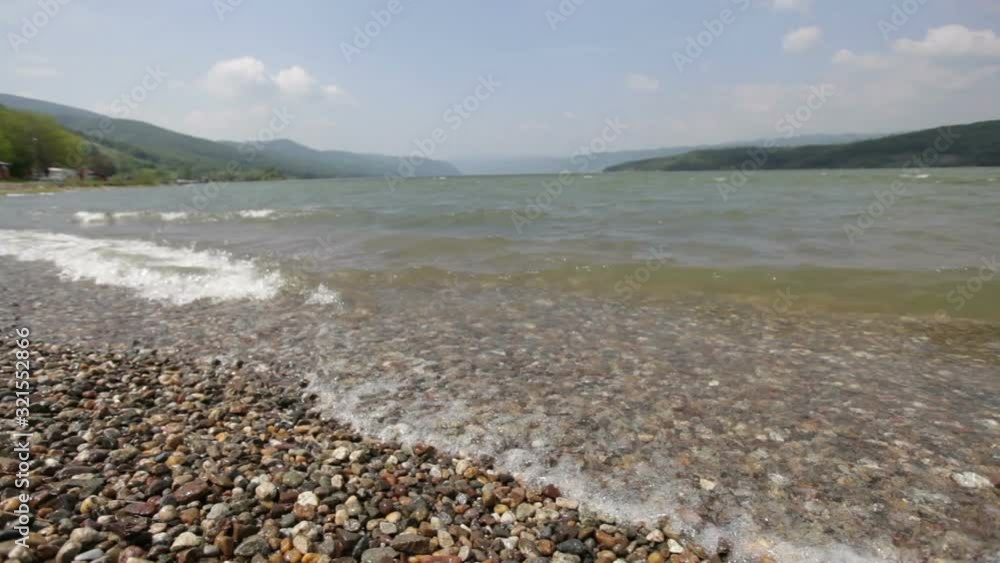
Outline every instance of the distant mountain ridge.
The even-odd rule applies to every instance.
[[[1000,119],[961,125],[951,125],[842,144],[816,144],[794,147],[763,148],[762,144],[695,150],[683,154],[628,162],[609,167],[606,171],[674,171],[727,170],[740,167],[751,158],[759,169],[878,168],[902,167],[913,161],[914,157],[922,157],[923,167],[1000,166]],[[928,150],[933,151],[927,156],[923,156]]]
[[[452,159],[452,163],[464,174],[475,175],[520,174],[555,174],[565,170],[573,172],[591,173],[600,172],[610,167],[628,162],[675,156],[696,150],[761,143],[764,140],[757,139],[738,142],[732,142],[713,145],[696,145],[620,151],[611,151],[592,155],[586,166],[581,168],[571,161],[571,155],[538,157],[525,156],[495,157]],[[824,144],[845,143],[880,136],[873,134],[818,134],[798,136],[787,140],[781,139],[780,146],[795,146],[809,144]]]
[[[375,176],[398,173],[400,157],[374,154],[362,154],[345,151],[320,151],[288,140],[277,140],[258,144],[263,149],[254,151],[240,150],[243,143],[209,140],[176,132],[140,121],[113,118],[89,111],[49,102],[0,93],[0,105],[16,110],[45,114],[53,117],[63,126],[101,146],[129,155],[142,165],[164,174],[186,178],[221,177],[252,178],[262,176],[304,178]],[[448,176],[461,174],[456,168],[447,162],[428,160],[416,167],[415,176]],[[231,171],[234,161],[237,165],[237,173]]]

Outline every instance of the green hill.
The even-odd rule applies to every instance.
[[[398,157],[354,153],[343,151],[317,151],[290,141],[279,140],[260,144],[261,150],[241,150],[241,143],[213,141],[179,133],[139,121],[111,118],[92,112],[58,104],[0,93],[0,105],[19,110],[49,115],[66,128],[93,141],[106,152],[123,155],[131,159],[130,164],[173,178],[202,178],[253,179],[272,177],[317,178],[323,177],[380,176],[396,170],[399,164]],[[459,171],[448,163],[430,160],[416,169],[416,176],[459,175]]]
[[[939,148],[944,147],[935,161],[926,161],[925,166],[944,167],[969,166],[1000,166],[1000,119],[964,125],[954,125],[844,144],[765,148],[761,146],[750,146],[697,150],[674,156],[628,162],[607,168],[607,172],[624,171],[673,171],[726,170],[743,166],[749,159],[763,169],[874,168],[893,168],[902,167],[937,143]]]
[[[77,134],[67,129],[51,116],[27,111],[16,111],[0,105],[0,161],[9,163],[10,173],[14,179],[27,179],[42,173],[50,167],[67,167],[75,169],[87,169],[101,176],[108,177],[118,174],[134,172],[151,167],[151,163],[142,161],[111,147],[95,147]]]
[[[471,157],[451,161],[465,174],[478,175],[531,174],[557,174],[564,170],[580,173],[594,173],[603,171],[623,163],[674,156],[701,149],[745,146],[764,141],[754,139],[708,146],[703,145],[666,147],[647,149],[600,152],[591,153],[586,159],[573,158],[573,154],[542,156]],[[874,137],[877,135],[845,134],[817,134],[796,136],[790,139],[781,139],[776,145],[783,146],[798,146],[816,144],[830,144],[851,142]]]

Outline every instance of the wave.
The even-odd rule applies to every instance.
[[[165,212],[159,214],[160,219],[167,222],[174,221],[178,221],[186,219],[190,216],[187,212]]]
[[[95,211],[78,211],[73,214],[74,220],[83,226],[94,226],[136,221],[159,222],[214,222],[243,219],[257,220],[262,219],[274,219],[279,218],[277,211],[272,209],[250,209],[230,212],[214,213],[201,213],[181,211],[166,212],[146,210],[134,211],[103,212]],[[279,217],[289,217],[289,213]]]
[[[237,212],[240,217],[254,219],[267,218],[272,216],[276,213],[275,210],[269,209],[262,209],[258,210],[245,210]]]
[[[340,304],[342,303],[341,298],[339,293],[323,284],[319,284],[308,297],[305,302],[306,305],[323,305]]]
[[[101,212],[87,211],[78,211],[73,214],[73,219],[82,226],[96,226],[129,221],[150,219],[165,222],[171,222],[184,220],[191,216],[186,212],[162,212],[140,211]]]
[[[237,259],[224,252],[209,250],[201,251],[163,246],[143,241],[87,238],[46,232],[0,230],[0,255],[12,256],[20,261],[45,261],[55,264],[64,279],[75,281],[86,280],[99,284],[129,289],[148,299],[182,305],[202,299],[221,301],[244,299],[269,299],[275,296],[284,283],[280,274],[260,270],[253,261]]]
[[[79,211],[73,214],[73,218],[83,226],[106,224],[110,221],[110,214],[103,212],[93,212]]]

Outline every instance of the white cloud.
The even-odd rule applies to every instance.
[[[18,67],[14,70],[17,75],[29,78],[56,78],[62,76],[62,72],[53,67],[47,66],[35,66],[31,67]]]
[[[269,74],[266,65],[258,59],[249,56],[217,62],[202,80],[202,84],[211,94],[224,99],[231,99],[249,96],[256,94],[264,96],[275,95],[312,101],[325,101],[349,105],[357,105],[356,99],[342,87],[332,84],[320,86],[318,80],[307,70],[301,66],[295,65],[280,70],[274,75]]]
[[[834,54],[832,61],[835,64],[849,66],[869,70],[885,69],[890,67],[891,61],[889,57],[875,54],[856,54],[850,50],[846,49],[841,49]]]
[[[256,58],[248,56],[244,57],[217,62],[209,71],[204,80],[205,87],[212,94],[222,98],[234,98],[239,96],[270,85],[270,80],[266,73],[264,63]]]
[[[306,96],[313,93],[316,79],[309,74],[305,69],[300,66],[294,66],[280,71],[272,79],[281,93],[288,95],[297,97]]]
[[[797,53],[806,51],[816,45],[822,37],[822,30],[816,26],[809,26],[796,29],[786,34],[783,39],[783,48],[785,52]]]
[[[807,13],[810,9],[812,4],[812,0],[770,0],[771,8],[777,11],[797,11],[801,13]]]
[[[659,89],[660,85],[659,80],[646,75],[635,73],[631,73],[626,76],[626,84],[629,89],[636,91],[655,91]]]
[[[563,113],[563,115],[566,119],[573,120],[577,119],[577,115],[573,112],[567,111]]]
[[[955,24],[929,29],[925,37],[921,42],[909,39],[900,39],[895,42],[893,47],[896,52],[913,55],[940,56],[1000,56],[1000,38],[991,30],[972,30],[962,25]]]

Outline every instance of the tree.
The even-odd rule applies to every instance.
[[[117,168],[113,160],[103,152],[99,150],[94,150],[87,161],[86,165],[96,176],[103,178],[108,178],[112,176],[117,172]]]

